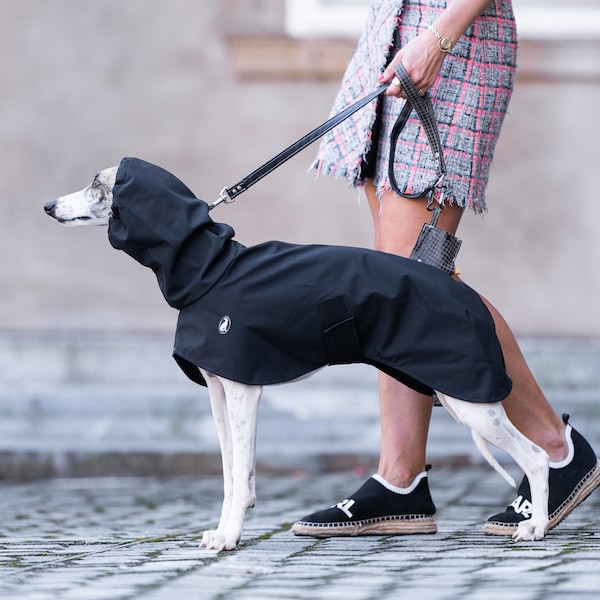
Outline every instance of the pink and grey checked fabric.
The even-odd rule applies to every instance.
[[[438,123],[448,171],[445,182],[447,198],[480,213],[486,210],[485,193],[492,156],[512,91],[516,64],[516,29],[510,0],[492,0],[485,11],[460,39],[444,62],[439,78],[430,93]],[[372,0],[366,26],[347,69],[332,110],[334,114],[379,85],[377,79],[394,49],[392,43],[395,30],[399,29],[401,44],[406,43],[433,22],[445,7],[445,0]],[[376,101],[337,127],[322,140],[317,159],[310,169],[346,179],[349,185],[355,187],[362,185],[363,162],[371,147],[373,127],[376,116]],[[411,193],[425,188],[435,176],[435,169],[425,135],[414,112],[399,138],[394,169],[400,188]],[[391,129],[403,105],[403,100],[383,96],[380,136],[377,149],[375,183],[380,193],[391,189],[388,177],[389,143]]]

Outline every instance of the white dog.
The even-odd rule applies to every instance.
[[[109,237],[113,246],[123,248],[143,264],[155,270],[162,290],[169,303],[181,309],[180,320],[190,302],[189,298],[179,299],[186,281],[171,285],[168,280],[168,274],[178,267],[178,261],[188,262],[182,248],[194,247],[191,255],[202,269],[205,249],[201,236],[205,235],[226,237],[223,247],[228,250],[233,231],[210,220],[206,203],[193,197],[187,188],[167,172],[137,159],[124,159],[120,166],[101,171],[85,189],[45,204],[46,213],[64,225],[109,225]],[[274,378],[264,377],[258,385],[252,378],[254,374],[238,376],[235,371],[226,370],[236,359],[221,356],[220,343],[232,339],[231,352],[239,348],[241,338],[227,338],[230,332],[235,335],[236,317],[225,315],[218,319],[218,327],[210,324],[206,339],[191,342],[204,348],[208,358],[195,359],[194,348],[183,359],[176,341],[175,353],[181,366],[192,379],[207,385],[221,448],[224,480],[224,500],[218,528],[205,532],[201,545],[210,549],[231,550],[239,543],[247,510],[255,504],[255,454],[258,407],[263,384],[289,381],[323,366],[316,363]],[[442,404],[458,422],[470,429],[476,445],[486,459],[514,487],[515,482],[490,454],[487,442],[507,452],[524,471],[530,482],[533,508],[531,518],[520,523],[513,537],[517,540],[540,540],[548,529],[548,478],[549,460],[546,452],[521,434],[509,420],[500,401],[472,398],[467,401],[452,396],[453,385],[445,386],[443,373],[432,383],[424,380],[429,372],[444,371],[447,362],[449,372],[456,370],[447,351],[439,350],[443,353],[421,371],[410,370],[410,356],[404,358],[406,369],[396,369],[393,359],[336,355],[329,363],[366,362],[385,369],[395,376],[406,374],[408,383],[422,383],[436,392]],[[420,298],[434,294],[430,289],[420,289],[419,276],[462,287],[442,292],[443,298],[432,298],[432,305],[444,306],[457,291],[468,294],[468,301],[481,313],[476,294],[460,283],[430,267],[372,251],[324,246],[310,248],[311,255],[326,266],[332,253],[350,253],[353,262],[370,261],[371,266],[381,261],[394,261],[394,268],[406,270]],[[156,251],[146,254],[144,244],[150,244],[146,230],[136,241],[136,251],[125,245],[133,229],[146,226],[158,206],[161,213],[156,225],[169,231],[171,246],[179,244],[169,265],[156,264]],[[295,340],[285,338],[290,323],[279,323],[279,305],[264,308],[282,338],[280,350],[298,345]],[[436,340],[438,325],[423,328],[409,346],[420,343],[420,336],[432,336],[433,349],[443,348],[447,337],[461,334],[457,327]],[[196,223],[194,230],[181,222],[199,210],[208,229],[206,234]],[[220,273],[210,285],[210,293],[229,293],[226,277]],[[227,273],[243,252],[253,252],[256,247],[246,249],[239,244],[232,248]],[[240,370],[254,359],[254,347],[241,348]],[[483,330],[493,343],[498,344],[488,312]],[[397,311],[412,311],[412,300],[398,299]],[[146,221],[139,223],[139,209],[130,209],[130,202],[147,208]],[[302,252],[303,246],[281,245],[285,254]],[[392,323],[390,327],[396,332],[389,343],[405,334]],[[348,332],[345,326],[354,319],[341,319],[341,331]],[[471,368],[458,376],[460,380],[469,379]],[[364,268],[365,278],[372,269],[358,265],[356,269]],[[197,295],[203,299],[208,293],[204,288]],[[457,353],[461,353],[462,341],[458,339]],[[175,202],[184,203],[180,214]],[[235,300],[243,302],[249,292]],[[299,361],[306,358],[301,347]],[[485,376],[487,365],[483,364],[481,373]],[[347,351],[345,341],[341,350],[342,354]],[[179,324],[187,328],[185,317]],[[502,398],[508,394],[509,387],[502,392]],[[488,360],[483,356],[477,363]]]

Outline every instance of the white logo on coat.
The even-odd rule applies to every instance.
[[[229,316],[225,316],[220,320],[218,328],[219,329],[219,333],[223,335],[227,333],[228,333],[231,327],[231,319]]]

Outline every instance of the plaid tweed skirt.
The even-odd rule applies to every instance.
[[[429,91],[437,118],[448,171],[445,181],[446,199],[480,214],[486,210],[485,194],[492,157],[513,88],[517,46],[515,21],[510,0],[492,0],[487,8],[468,29],[445,59],[439,76],[433,88]],[[352,187],[362,186],[366,177],[373,178],[379,195],[391,189],[388,173],[391,131],[405,100],[384,96],[370,108],[372,115],[360,117],[340,130],[331,132],[322,142],[312,170],[345,178]],[[395,155],[394,172],[400,189],[412,194],[425,189],[436,177],[431,151],[424,132],[414,112],[399,138]],[[372,10],[380,11],[391,4],[401,8],[391,32],[403,46],[435,21],[446,5],[446,0],[406,0],[399,2],[372,0]],[[375,79],[395,51],[391,39],[371,39],[376,33],[380,38],[385,28],[369,28],[369,21],[345,75],[332,112],[336,112],[370,90],[357,87],[358,72],[364,69],[365,60],[361,54],[372,58],[376,45],[385,46],[387,54],[384,63],[375,68]],[[354,126],[368,129],[363,134],[351,131]]]

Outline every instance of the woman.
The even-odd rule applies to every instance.
[[[366,26],[346,72],[332,112],[337,112],[383,82],[394,81],[378,105],[362,110],[323,139],[314,170],[346,179],[351,186],[364,187],[374,222],[376,249],[408,257],[424,222],[430,221],[426,199],[407,199],[393,191],[388,174],[390,130],[402,107],[404,93],[394,76],[394,68],[401,60],[420,93],[429,93],[436,113],[448,171],[445,181],[446,205],[437,225],[455,234],[465,207],[482,214],[486,209],[484,194],[493,151],[512,91],[516,59],[516,35],[511,0],[372,0]],[[335,506],[306,516],[291,529],[295,534],[322,537],[344,535],[433,533],[437,530],[433,517],[435,509],[428,487],[425,455],[432,400],[380,373],[381,449],[378,471],[359,490]],[[484,299],[494,319],[514,390],[503,403],[509,417],[519,430],[547,451],[551,461],[549,480],[550,529],[555,526],[600,483],[600,464],[587,441],[553,411],[529,370],[514,337],[501,315]],[[426,139],[414,112],[398,141],[393,170],[400,190],[409,193],[424,189],[436,174]],[[506,510],[490,518],[483,529],[489,534],[512,535],[519,521],[529,517],[530,493],[526,477],[518,489],[518,497]]]

